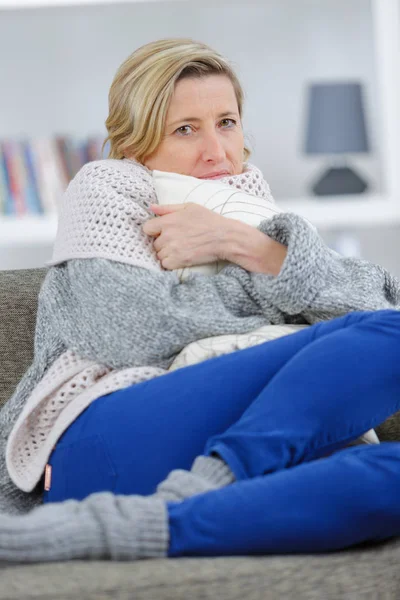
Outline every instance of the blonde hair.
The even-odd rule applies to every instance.
[[[105,123],[108,134],[103,146],[110,142],[109,158],[121,159],[129,155],[141,163],[157,149],[163,137],[169,104],[178,80],[191,77],[203,77],[216,74],[227,76],[232,82],[236,96],[240,118],[242,118],[244,95],[240,82],[226,59],[205,44],[190,39],[172,38],[150,43],[139,48],[124,61],[116,73],[109,92],[109,114]],[[251,151],[244,147],[244,161],[248,160]]]

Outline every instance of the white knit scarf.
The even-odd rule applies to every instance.
[[[154,215],[150,209],[150,204],[158,204],[151,170],[135,161],[126,159],[120,160],[109,159],[86,164],[70,184],[59,204],[58,229],[52,257],[46,264],[52,266],[71,259],[100,257],[155,270],[162,270],[152,246],[152,240],[142,232],[140,227],[149,217]],[[247,193],[274,202],[269,186],[259,169],[253,165],[246,163],[242,174],[224,177],[218,180],[221,184],[227,184]]]

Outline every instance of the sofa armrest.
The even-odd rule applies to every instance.
[[[34,337],[36,318],[38,293],[48,268],[29,269],[6,271],[0,271],[0,406],[10,398],[23,375],[32,362]]]

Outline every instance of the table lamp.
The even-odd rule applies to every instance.
[[[367,183],[352,169],[347,165],[345,155],[352,153],[364,153],[369,152],[362,97],[362,86],[358,83],[348,82],[344,83],[335,82],[331,83],[310,84],[308,92],[308,116],[305,149],[306,154],[325,154],[338,157],[324,173],[315,183],[312,187],[314,194],[323,195],[359,194],[364,192],[368,187]]]

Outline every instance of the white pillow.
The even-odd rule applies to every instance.
[[[154,170],[153,175],[156,194],[160,205],[179,204],[190,202],[201,205],[223,216],[241,221],[256,228],[264,219],[268,219],[281,212],[273,202],[247,193],[237,189],[227,184],[211,180],[203,180],[189,176]],[[212,263],[184,268],[176,270],[181,281],[185,280],[192,273],[211,275],[218,273],[221,269],[229,263],[223,260]]]
[[[247,333],[241,334],[225,334],[201,339],[190,343],[179,353],[170,366],[168,370],[171,371],[204,361],[221,355],[248,348],[298,331],[308,326],[306,325],[266,325]]]

